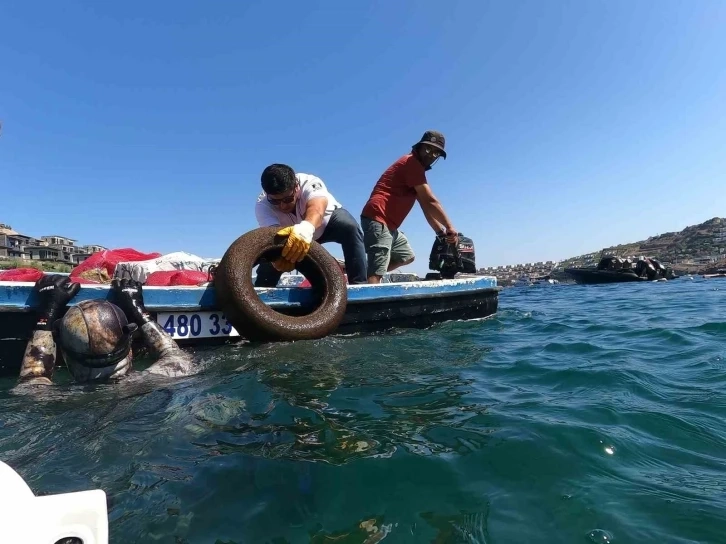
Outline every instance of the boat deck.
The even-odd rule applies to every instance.
[[[348,286],[348,300],[346,312],[336,334],[379,331],[397,327],[425,327],[442,321],[484,318],[496,313],[499,293],[496,278],[488,276],[463,276],[448,280],[435,280]],[[233,328],[217,305],[214,287],[209,284],[198,287],[143,287],[145,305],[156,320],[173,338],[182,344],[200,344],[240,340],[244,336]],[[36,298],[32,283],[0,282],[0,373],[19,367],[22,354],[35,322]],[[276,310],[289,315],[304,315],[314,307],[315,299],[312,289],[295,287],[256,288],[261,299]],[[93,299],[114,300],[114,291],[107,285],[87,285],[82,287],[69,306]]]
[[[376,285],[348,285],[348,305],[353,304],[417,298],[443,297],[485,289],[497,289],[496,277],[486,276],[466,276],[448,280],[434,280],[396,283],[383,283]],[[218,310],[214,287],[210,284],[202,286],[156,287],[143,287],[144,302],[148,310],[155,312],[185,310]],[[0,282],[0,312],[30,312],[36,305],[33,283],[21,282]],[[313,304],[312,289],[293,287],[255,288],[263,302],[273,307],[305,307]],[[109,285],[84,285],[69,305],[74,305],[84,300],[97,299],[113,300],[113,292]]]

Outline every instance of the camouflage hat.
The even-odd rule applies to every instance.
[[[442,152],[442,156],[445,160],[447,155],[445,149],[445,138],[442,133],[437,131],[429,130],[424,133],[420,141],[413,146],[415,147],[421,144],[425,144],[434,147],[438,149]]]

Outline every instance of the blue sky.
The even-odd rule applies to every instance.
[[[322,177],[333,194],[357,217],[379,175],[430,127],[446,134],[448,160],[438,162],[427,178],[460,231],[475,239],[478,266],[557,259],[687,226],[725,213],[726,133],[726,3],[719,0],[679,1],[421,1],[181,2],[5,2],[0,8],[0,120],[0,220],[29,235],[63,234],[85,242],[163,252],[184,250],[206,257],[220,256],[237,236],[255,227],[253,208],[262,169],[272,161]],[[417,206],[402,226],[419,257],[409,270],[425,272],[433,235]]]

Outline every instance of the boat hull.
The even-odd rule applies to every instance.
[[[597,284],[612,283],[635,282],[649,281],[646,277],[639,277],[633,273],[620,272],[607,270],[592,270],[573,268],[566,268],[565,273],[572,277],[576,283],[583,284]]]
[[[347,309],[342,322],[334,334],[348,334],[360,332],[375,332],[397,327],[426,327],[442,321],[484,318],[497,313],[499,288],[494,277],[472,276],[446,280],[409,282],[374,285],[349,286]],[[0,282],[0,374],[17,371],[28,339],[31,334],[36,319],[34,314],[35,298],[31,284]],[[184,315],[185,323],[198,316],[205,316],[218,311],[213,287],[209,285],[201,287],[144,287],[144,297],[147,308],[163,327],[167,315]],[[311,289],[293,288],[256,289],[261,299],[280,312],[290,315],[303,315],[310,311],[314,299]],[[70,305],[89,299],[107,299],[113,301],[113,292],[106,286],[83,286]],[[240,336],[197,337],[177,338],[178,342],[183,345],[237,341],[244,338],[244,331],[239,331]]]

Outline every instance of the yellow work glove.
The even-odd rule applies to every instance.
[[[290,272],[295,269],[296,265],[297,264],[293,263],[282,257],[281,257],[274,261],[273,261],[272,265],[277,271],[282,272]]]
[[[282,251],[282,257],[291,262],[296,263],[302,260],[308,252],[313,239],[315,228],[313,224],[307,221],[303,221],[293,226],[284,228],[277,232],[277,236],[287,236],[288,240]]]

